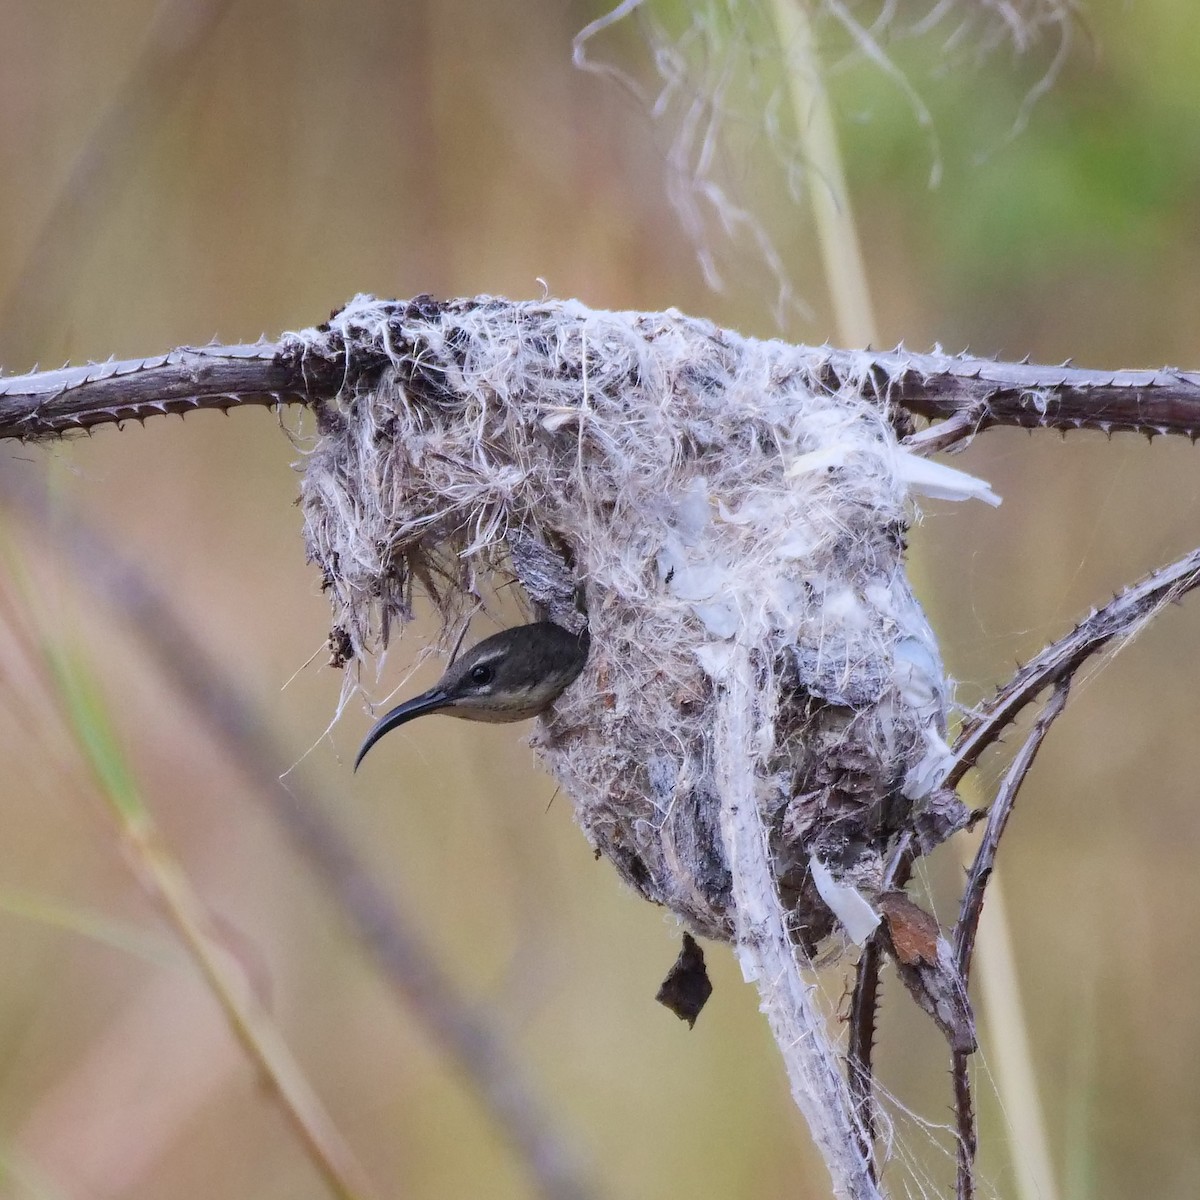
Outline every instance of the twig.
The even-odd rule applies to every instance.
[[[1046,688],[1058,684],[1065,687],[1082,664],[1117,638],[1130,634],[1164,604],[1178,599],[1200,584],[1200,547],[1121,592],[1114,600],[1085,619],[1076,628],[1034,657],[964,724],[953,746],[954,761],[943,786],[955,788],[988,747],[995,743],[1021,711]],[[874,1120],[872,1052],[874,1043],[877,994],[881,957],[874,937],[860,955],[851,1002],[851,1020],[847,1060],[849,1077],[862,1123],[873,1132]],[[907,834],[895,847],[887,874],[890,886],[904,888],[920,850]],[[961,1072],[965,1070],[965,1056],[960,1067],[956,1055],[954,1079],[957,1097]]]
[[[152,416],[206,409],[226,410],[243,405],[273,405],[286,402],[311,403],[322,396],[335,394],[341,378],[325,381],[322,377],[276,361],[278,347],[274,342],[204,348],[181,348],[162,356],[73,367],[0,379],[0,436],[34,441],[130,420],[143,421]]]
[[[827,388],[852,387],[934,422],[968,413],[971,433],[997,426],[1169,434],[1200,438],[1200,373],[1170,369],[1110,371],[998,361],[961,355],[912,353],[902,346],[890,351],[840,350],[827,347],[800,347],[815,380]],[[335,398],[340,390],[379,369],[383,358],[378,348],[359,343],[330,358],[298,355],[296,344],[286,338],[276,342],[178,349],[166,355],[0,378],[0,438],[37,439],[167,413],[293,402],[316,407]],[[427,310],[438,303],[420,296],[411,302],[381,302],[395,339],[403,340],[406,315]],[[949,443],[961,440],[967,430],[960,420],[950,431]],[[472,305],[476,301],[450,301],[450,305]]]
[[[1048,687],[1055,686],[1054,693],[1010,767],[990,811],[987,830],[970,872],[953,938],[956,964],[966,988],[983,894],[1015,796],[1050,726],[1064,708],[1071,680],[1085,662],[1117,638],[1130,635],[1167,602],[1177,600],[1200,583],[1200,547],[1125,590],[1031,660],[964,724],[954,745],[954,763],[943,785],[955,788],[987,748],[996,742],[1023,709]],[[960,1200],[968,1200],[974,1193],[974,1164],[977,1136],[966,1054],[952,1054],[952,1074],[959,1141],[957,1157],[957,1193]],[[898,850],[894,861],[899,862],[912,852]]]
[[[876,1025],[882,949],[879,935],[873,935],[863,947],[857,965],[851,1001],[847,1055],[847,1078],[856,1111],[864,1133],[864,1153],[875,1177],[873,1146],[877,1131],[873,1092],[873,1054]]]
[[[1033,762],[1050,727],[1065,708],[1070,686],[1070,678],[1061,678],[1005,775],[990,809],[983,837],[969,873],[952,939],[956,966],[965,986],[969,981],[972,954],[987,883],[993,869],[996,855],[1019,790]]]
[[[956,1164],[956,1200],[973,1200],[975,1193],[974,1164],[977,1151],[977,1125],[970,1082],[968,1052],[956,1050],[951,1055],[951,1068],[957,1135]]]
[[[880,973],[883,960],[882,931],[878,929],[865,944],[857,964],[850,1008],[850,1023],[847,1052],[847,1073],[862,1124],[872,1142],[876,1132],[876,1119],[873,1091],[873,1052],[875,1039]],[[899,837],[884,875],[883,891],[904,890],[919,853],[913,834],[906,832]]]
[[[925,455],[958,450],[971,441],[980,430],[980,423],[987,410],[984,404],[978,409],[962,408],[936,425],[930,425],[904,439],[904,445],[909,449]]]
[[[997,741],[1021,710],[1051,685],[1070,678],[1087,659],[1105,648],[1113,640],[1131,634],[1161,606],[1177,600],[1200,584],[1200,547],[1119,593],[1110,603],[1095,611],[1071,631],[1035,656],[965,722],[953,746],[954,760],[943,785],[954,789],[985,750]]]
[[[1062,677],[1007,771],[991,806],[983,838],[972,865],[960,904],[960,911],[952,936],[955,964],[964,989],[968,988],[973,950],[986,887],[993,869],[1000,842],[1020,789],[1051,726],[1065,708],[1071,680],[1068,674]],[[974,1162],[977,1149],[977,1131],[968,1070],[968,1054],[955,1051],[952,1056],[952,1073],[958,1136],[956,1193],[959,1200],[971,1200],[974,1194]]]
[[[7,479],[0,483],[0,496],[18,515],[52,537],[75,568],[82,583],[96,593],[135,630],[163,674],[201,715],[232,759],[259,790],[273,814],[339,902],[351,924],[405,1003],[474,1089],[490,1117],[525,1164],[540,1194],[551,1200],[583,1200],[594,1192],[584,1179],[576,1154],[539,1104],[531,1084],[482,1013],[468,1008],[389,895],[366,871],[343,835],[325,819],[320,798],[296,777],[284,789],[279,775],[291,759],[242,690],[224,673],[147,577],[81,520],[56,505],[52,516],[44,497]]]

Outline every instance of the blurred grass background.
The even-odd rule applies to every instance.
[[[570,67],[571,38],[604,4],[446,0],[328,5],[4,1],[0,61],[0,362],[8,372],[92,357],[141,355],[213,336],[232,342],[315,323],[353,293],[538,296],[546,288],[598,307],[683,309],[772,336],[774,285],[749,267],[711,294],[662,186],[670,133],[613,83]],[[86,643],[144,798],[195,885],[269,984],[269,1009],[383,1196],[529,1196],[531,1184],[474,1097],[381,980],[312,874],[128,630],[58,558],[46,532],[6,516],[0,690],[6,832],[0,847],[0,1188],[10,1197],[320,1197],[327,1193],[124,858],[120,840],[91,791],[29,640],[59,636]],[[355,704],[325,738],[342,680],[322,663],[327,610],[300,544],[293,448],[273,414],[253,410],[160,420],[48,448],[7,448],[5,475],[52,486],[168,591],[183,618],[265,713],[337,823],[426,934],[459,987],[504,1030],[605,1197],[824,1197],[828,1186],[790,1103],[770,1037],[726,950],[709,952],[716,994],[692,1033],[652,1000],[678,945],[673,922],[634,899],[590,853],[550,780],[533,772],[518,732],[430,719],[396,736],[357,778],[348,766],[369,719]],[[933,113],[943,177],[932,190],[930,140],[893,82],[833,48],[831,85],[883,338],[1110,367],[1200,363],[1200,11],[1184,0],[1091,0],[1084,39],[1020,133],[1011,127],[1045,60],[946,58],[939,36],[895,47],[896,58]],[[1200,1193],[1200,969],[1189,949],[1200,937],[1197,699],[1200,615],[1189,601],[1077,688],[1027,786],[1001,854],[1049,1131],[1065,1195],[1185,1197]],[[964,699],[971,700],[1116,587],[1196,543],[1197,451],[1185,443],[992,431],[958,460],[1006,497],[1000,511],[931,504],[918,531],[928,602]],[[881,1056],[885,1083],[924,1118],[947,1117],[946,1055],[930,1023],[893,987],[886,990]],[[156,18],[187,52],[151,80],[146,118],[107,135],[120,172],[83,174],[75,219],[52,216],[74,168],[134,72]],[[810,313],[782,331],[810,343],[833,335],[809,222],[771,179],[748,176]],[[1005,1123],[981,1075],[984,1169],[991,1195],[1011,1195]],[[419,628],[390,654],[379,697],[399,682],[423,638]],[[604,56],[641,62],[632,25],[606,37]],[[943,1185],[951,1165],[906,1124],[905,1136]],[[937,888],[955,880],[950,856],[930,869]]]

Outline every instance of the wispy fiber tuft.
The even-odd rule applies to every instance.
[[[333,599],[336,643],[352,658],[377,650],[411,614],[414,587],[425,588],[449,624],[488,573],[516,576],[538,614],[592,633],[586,673],[539,723],[534,745],[572,799],[583,831],[632,886],[707,936],[730,939],[735,929],[714,762],[727,726],[723,696],[735,646],[748,649],[755,677],[753,774],[792,933],[809,950],[839,925],[813,881],[811,857],[867,896],[878,889],[884,850],[939,779],[946,691],[936,645],[902,569],[910,484],[929,481],[899,444],[886,405],[865,380],[827,387],[814,351],[741,337],[678,314],[599,313],[574,302],[517,303],[495,298],[395,305],[360,297],[320,329],[290,336],[288,353],[326,362],[347,352],[374,364],[319,413],[322,440],[308,461],[302,490],[308,543]],[[937,478],[938,491],[973,490],[968,478],[952,470]]]

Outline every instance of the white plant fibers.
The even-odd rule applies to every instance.
[[[568,794],[587,838],[642,895],[669,908],[696,932],[738,944],[762,943],[747,895],[737,809],[753,799],[763,875],[783,942],[810,953],[842,925],[823,897],[848,896],[861,934],[864,907],[882,886],[883,857],[941,779],[946,687],[935,640],[908,584],[902,563],[911,489],[993,498],[978,480],[916,458],[901,448],[878,377],[836,378],[819,350],[745,338],[677,313],[598,313],[572,301],[516,303],[499,299],[391,304],[360,297],[322,328],[292,335],[290,352],[373,364],[350,375],[338,401],[320,414],[321,441],[308,462],[302,491],[309,547],[332,595],[336,643],[348,659],[375,650],[410,612],[413,584],[424,584],[449,622],[486,572],[515,574],[538,614],[591,633],[585,673],[539,721],[533,744]],[[753,950],[741,956],[748,975],[757,973]]]
[[[447,616],[483,571],[513,570],[545,614],[566,624],[589,624],[592,648],[587,672],[543,721],[534,742],[572,798],[585,833],[635,887],[710,936],[731,936],[728,873],[720,843],[713,749],[722,732],[718,702],[735,642],[751,647],[757,676],[780,698],[745,769],[756,776],[782,889],[799,938],[811,946],[835,925],[811,878],[810,854],[842,881],[873,890],[886,844],[939,778],[946,693],[936,644],[903,574],[903,539],[911,481],[948,493],[979,494],[978,482],[944,467],[935,471],[900,448],[884,401],[860,381],[825,379],[819,352],[741,337],[677,314],[611,314],[570,302],[518,303],[492,299],[399,306],[359,298],[322,330],[297,336],[305,353],[337,354],[347,342],[379,363],[322,416],[323,441],[309,462],[303,491],[310,547],[333,593],[339,638],[356,655],[373,648],[408,611],[413,581],[428,580]]]

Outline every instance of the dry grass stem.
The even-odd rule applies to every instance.
[[[325,815],[330,806],[296,773],[284,788],[279,779],[293,758],[238,682],[228,676],[153,580],[61,501],[52,512],[43,495],[8,481],[0,489],[2,500],[68,560],[81,584],[129,625],[167,681],[178,690],[233,761],[257,789],[269,811],[340,904],[345,917],[395,991],[473,1089],[488,1115],[519,1157],[538,1194],[550,1200],[584,1200],[592,1194],[580,1158],[564,1132],[554,1124],[524,1070],[484,1012],[466,1004],[394,898],[368,871],[342,834]]]
[[[222,1009],[238,1042],[265,1080],[318,1172],[339,1200],[367,1200],[377,1194],[349,1145],[345,1142],[262,1003],[255,994],[237,957],[229,950],[183,869],[164,843],[138,791],[108,723],[103,702],[82,661],[55,651],[50,658],[78,744],[112,813],[142,883],[165,912]]]

